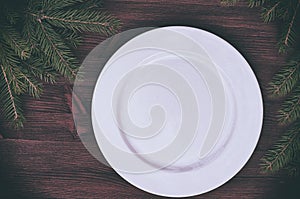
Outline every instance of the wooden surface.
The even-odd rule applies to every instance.
[[[36,100],[26,97],[24,107],[27,120],[24,129],[17,131],[9,130],[2,125],[0,132],[0,198],[158,198],[158,197],[139,190],[126,182],[111,169],[96,161],[86,150],[76,135],[71,110],[71,95],[70,86],[62,80],[55,85],[46,85],[43,96]],[[280,99],[274,100],[267,98],[265,88],[272,76],[284,62],[285,58],[277,54],[276,41],[278,34],[278,28],[276,24],[264,24],[261,19],[259,9],[249,9],[246,3],[241,2],[235,7],[221,7],[218,0],[106,0],[105,8],[121,20],[123,24],[121,31],[139,27],[150,26],[183,25],[198,27],[215,33],[229,42],[239,50],[250,64],[256,75],[262,89],[264,100],[264,123],[261,138],[255,151],[249,162],[236,176],[227,183],[219,188],[203,195],[197,196],[197,198],[298,198],[290,193],[300,194],[296,188],[299,180],[286,178],[284,174],[262,174],[259,170],[259,160],[270,146],[278,139],[285,127],[278,126],[274,115],[280,103]],[[99,36],[95,34],[90,34],[85,37],[85,42],[77,49],[76,53],[81,61],[87,55],[89,51],[105,38]]]

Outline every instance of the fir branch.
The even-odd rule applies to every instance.
[[[2,26],[3,30],[0,32],[3,34],[1,34],[4,41],[9,45],[11,49],[13,49],[18,56],[22,59],[28,59],[30,55],[29,50],[27,43],[21,36],[13,27],[7,25],[3,27]]]
[[[290,1],[290,6],[288,6],[284,8],[285,12],[277,14],[277,18],[283,20],[284,24],[281,36],[278,43],[279,51],[281,53],[286,53],[288,49],[292,49],[291,48],[296,41],[297,36],[296,29],[299,24],[298,17],[300,6],[300,2],[298,0],[295,5],[294,1]]]
[[[46,14],[41,15],[40,18],[41,20],[45,20],[52,25],[57,27],[70,29],[75,31],[84,32],[98,32],[102,34],[109,35],[113,34],[119,25],[119,21],[115,19],[106,13],[101,11],[89,10],[71,10],[67,11],[61,10],[52,10],[47,12],[47,16]],[[37,15],[32,13],[31,13],[33,15]]]
[[[36,30],[37,30],[36,35],[40,43],[40,47],[47,56],[47,63],[52,65],[55,69],[63,75],[71,80],[75,79],[76,75],[76,64],[75,58],[72,53],[71,51],[64,43],[60,38],[60,34],[59,36],[47,23],[42,23],[42,21],[38,19],[38,24]]]
[[[3,66],[1,64],[0,68],[1,66],[1,71],[6,83],[6,87],[8,92],[10,101],[11,101],[12,109],[14,117],[14,120],[18,119],[19,116],[17,115],[19,115],[17,111],[16,104],[14,100],[13,92],[12,91],[8,78]]]
[[[39,82],[34,78],[30,75],[25,73],[18,68],[16,68],[14,73],[19,74],[18,77],[22,81],[25,86],[25,91],[27,91],[30,96],[37,98],[39,98],[41,93],[42,93],[42,84]]]
[[[285,36],[284,43],[287,47],[290,39],[290,34],[291,36],[292,29],[294,25],[298,10],[300,3],[300,1],[298,1],[296,8],[295,8],[293,16],[289,24],[288,30],[286,35]]]
[[[41,83],[39,83],[29,76],[23,73],[21,74],[23,75],[21,75],[24,80],[28,85],[27,90],[30,96],[37,98],[39,98],[41,93],[42,93],[42,90]]]
[[[282,105],[280,110],[279,111],[278,120],[280,123],[281,124],[285,124],[285,125],[293,122],[299,119],[300,119],[300,85],[298,85],[292,93],[290,97],[286,99]]]
[[[28,71],[28,73],[44,82],[53,84],[54,83],[56,82],[57,74],[57,72],[52,68],[54,67],[45,65],[46,61],[42,61],[41,59],[37,58],[33,58],[28,62],[22,62],[23,67]]]
[[[27,43],[28,44],[30,48],[30,52],[33,53],[38,51],[38,42],[35,36],[35,27],[32,22],[35,19],[31,16],[27,15],[24,16],[25,19],[23,23],[23,27],[21,31],[22,35],[22,37],[26,39]],[[34,57],[34,55],[31,56]]]
[[[5,76],[10,80],[9,83],[10,83],[14,93],[19,94],[24,93],[25,89],[24,85],[22,83],[18,77],[16,73],[14,73],[14,69],[19,67],[20,61],[17,56],[16,57],[12,49],[5,43],[2,42],[4,42],[0,37],[0,62],[5,69],[7,69],[6,72]]]
[[[7,67],[6,75],[9,80],[10,78],[10,83],[15,94],[16,93],[17,95],[22,94],[24,93],[26,89],[25,90],[25,86],[22,82],[19,77],[19,73],[15,73],[15,69],[18,68],[13,66],[14,65],[9,65],[8,69]]]
[[[57,29],[58,33],[61,35],[61,39],[65,40],[66,43],[69,47],[74,48],[78,47],[81,44],[82,38],[79,34],[71,30],[65,29]]]
[[[273,147],[273,148],[268,151],[261,160],[261,166],[264,172],[274,172],[286,166],[290,162],[297,156],[296,152],[300,150],[300,123],[298,122],[293,125],[281,138]]]
[[[0,91],[0,95],[2,107],[2,111],[4,112],[4,116],[9,122],[13,127],[18,128],[23,127],[24,117],[21,109],[19,106],[19,100],[18,96],[14,93],[12,88],[11,87],[10,81],[7,75],[7,73],[4,66],[0,65],[1,70],[1,74],[0,76],[3,80],[4,81],[0,81],[0,86],[1,84]]]
[[[299,32],[299,18],[300,0],[249,0],[249,7],[256,7],[258,6],[262,8],[262,17],[265,23],[272,21],[279,21],[283,26],[281,31],[282,35],[278,42],[279,52],[287,52],[287,50],[291,50],[295,51],[294,56],[289,58],[288,64],[282,67],[274,76],[272,80],[269,84],[268,91],[270,96],[275,97],[282,97],[290,94],[288,98],[283,103],[277,116],[280,124],[289,125],[287,124],[294,123],[275,145],[266,154],[262,159],[261,165],[263,170],[267,172],[273,172],[286,167],[292,175],[299,173],[300,165],[300,59],[300,55],[297,43],[300,41]],[[228,0],[225,2],[237,2],[232,0]]]
[[[274,76],[272,80],[269,84],[268,91],[270,96],[275,97],[275,96],[280,97],[285,95],[291,91],[294,87],[298,81],[300,77],[300,61],[292,61],[291,63],[281,68]]]
[[[262,16],[264,20],[264,22],[268,23],[269,22],[273,21],[276,17],[277,11],[277,7],[280,5],[281,1],[279,1],[272,6],[270,7],[272,8],[264,8],[264,10],[262,14]],[[260,5],[260,2],[259,4],[255,3],[256,7],[258,5]]]
[[[19,95],[27,92],[34,97],[39,97],[42,92],[42,82],[55,83],[58,73],[72,80],[75,78],[78,67],[78,63],[71,49],[77,47],[82,39],[77,32],[97,32],[107,35],[114,33],[119,25],[119,21],[106,13],[99,10],[102,0],[68,0],[64,1],[58,0],[17,0],[17,2],[13,1],[5,1],[0,8],[0,63],[1,67],[0,74],[0,97],[1,109],[4,117],[14,125],[21,127],[24,120],[21,109],[19,105]]]
[[[15,53],[10,47],[5,40],[4,41],[2,37],[0,37],[0,61],[1,61],[3,65],[9,65],[13,66],[14,65],[18,65],[20,63],[20,59],[15,55]]]

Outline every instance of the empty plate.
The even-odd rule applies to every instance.
[[[260,89],[255,76],[249,65],[240,53],[228,43],[214,34],[195,28],[179,26],[172,26],[160,28],[151,29],[136,36],[120,47],[109,59],[101,71],[94,88],[91,105],[91,116],[94,133],[98,146],[108,163],[120,176],[133,185],[145,191],[162,196],[181,197],[198,195],[212,190],[220,186],[237,174],[246,163],[253,152],[258,141],[262,125],[263,107]]]

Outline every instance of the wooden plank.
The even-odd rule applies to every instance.
[[[152,197],[152,195],[146,193],[132,186],[120,177],[110,168],[103,165],[93,158],[85,149],[81,143],[77,142],[61,142],[21,140],[15,140],[5,139],[0,141],[0,177],[5,179],[5,184],[7,184],[18,193],[23,193],[32,196],[37,196],[45,198],[90,198],[109,197],[115,198],[122,197]],[[215,198],[217,197],[228,198],[239,195],[248,198],[264,198],[265,194],[280,183],[284,183],[287,179],[281,179],[279,175],[274,176],[263,174],[258,171],[258,159],[262,156],[262,151],[256,151],[251,159],[238,175],[220,188],[203,196],[205,198]]]
[[[56,169],[60,170],[65,169],[60,166],[67,166],[66,171],[70,169],[75,172],[73,166],[77,167],[78,171],[82,171],[87,168],[88,172],[90,170],[104,169],[103,165],[90,155],[81,142],[71,142],[49,141],[21,140],[19,139],[2,139],[0,142],[0,154],[2,155],[4,163],[11,165],[15,164],[21,167],[20,171],[23,171],[25,165],[32,173],[36,167],[43,171],[43,167],[48,172],[54,172],[55,174]],[[245,177],[255,177],[253,176],[267,177],[268,175],[260,172],[258,168],[259,161],[265,151],[256,150],[250,160],[242,171],[238,176]],[[112,171],[109,169],[105,171]],[[25,164],[22,166],[20,165]]]

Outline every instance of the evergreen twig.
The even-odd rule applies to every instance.
[[[297,153],[300,149],[300,127],[299,123],[295,123],[281,138],[265,155],[262,159],[262,163],[261,164],[263,171],[267,171],[274,172],[288,165],[299,153]]]
[[[290,38],[292,34],[292,29],[294,26],[295,20],[297,15],[300,2],[299,0],[298,2],[294,12],[293,16],[290,22],[288,27],[287,32],[285,35],[284,40],[284,44],[287,45],[288,45]]]
[[[75,78],[78,67],[78,63],[71,49],[78,47],[81,40],[79,33],[84,32],[97,32],[103,35],[109,35],[116,32],[119,25],[119,21],[100,9],[102,1],[94,0],[19,0],[11,1],[7,0],[2,3],[0,10],[0,102],[1,106],[0,110],[4,118],[15,127],[23,127],[24,118],[20,103],[20,95],[27,93],[33,97],[39,97],[42,92],[43,82],[54,83],[59,73],[70,80]]]
[[[37,33],[36,35],[38,40],[40,44],[40,48],[41,48],[43,52],[48,52],[46,55],[48,59],[47,58],[47,63],[49,64],[53,64],[53,67],[64,76],[70,78],[71,80],[76,78],[76,64],[75,58],[72,53],[71,51],[64,43],[60,38],[60,37],[48,24],[44,24],[41,20],[38,20]]]
[[[279,52],[294,51],[294,55],[289,58],[288,64],[282,67],[274,76],[272,80],[269,84],[268,90],[270,97],[286,97],[286,98],[278,112],[278,122],[283,125],[288,125],[293,124],[284,134],[281,138],[266,154],[262,159],[262,167],[264,171],[277,171],[280,169],[285,168],[289,169],[289,173],[293,175],[299,174],[300,162],[300,92],[300,53],[299,44],[300,40],[299,33],[300,22],[299,18],[300,0],[248,0],[250,7],[262,6],[262,17],[265,22],[275,21],[273,20],[279,21],[283,24],[282,35],[278,42]],[[228,0],[229,3],[234,1]]]
[[[300,76],[300,61],[291,61],[291,63],[281,68],[274,76],[272,80],[269,84],[268,91],[270,96],[275,97],[281,97],[287,95],[292,90],[299,80]]]
[[[1,73],[0,74],[2,74],[0,77],[1,78],[0,85],[0,96],[2,108],[1,111],[4,113],[5,117],[8,121],[13,127],[18,128],[23,127],[23,125],[24,119],[22,111],[19,104],[19,96],[14,93],[12,87],[11,89],[11,84],[8,76],[4,66],[0,64],[1,69]]]
[[[278,121],[282,124],[287,125],[285,124],[289,124],[300,119],[300,85],[298,85],[293,91],[293,92],[290,97],[289,97],[284,101],[280,110],[279,109]]]

